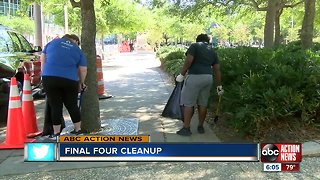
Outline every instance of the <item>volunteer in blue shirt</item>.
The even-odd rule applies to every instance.
[[[183,136],[189,136],[192,134],[190,128],[190,124],[194,111],[195,106],[199,107],[198,108],[198,113],[199,123],[197,129],[198,133],[203,134],[205,131],[203,125],[206,117],[207,111],[208,100],[210,95],[210,92],[213,82],[212,76],[214,72],[216,82],[214,83],[217,87],[217,93],[220,97],[224,92],[221,85],[221,78],[220,67],[218,57],[216,53],[210,45],[209,42],[210,39],[207,34],[199,34],[196,39],[196,43],[191,44],[186,53],[186,57],[184,65],[181,70],[181,73],[176,77],[176,81],[180,82],[184,81],[184,85],[181,94],[180,104],[184,106],[184,124],[183,128],[176,133]]]
[[[54,134],[50,137],[55,138],[60,135],[61,120],[63,105],[64,104],[69,113],[74,125],[74,129],[71,133],[79,135],[81,132],[81,122],[80,111],[77,105],[79,87],[82,91],[87,87],[84,83],[87,73],[87,61],[82,51],[79,47],[80,43],[78,36],[66,34],[62,38],[53,40],[46,45],[41,55],[41,63],[43,86],[46,93],[48,102],[51,108],[51,118],[53,122],[53,126]]]

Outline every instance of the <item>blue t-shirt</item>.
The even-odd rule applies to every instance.
[[[78,67],[81,66],[87,66],[87,62],[85,57],[80,48],[75,44],[71,41],[65,38],[59,38],[61,39],[57,39],[53,40],[46,45],[43,51],[43,52],[46,56],[46,58],[42,74],[42,76],[50,76],[61,77],[76,81],[80,80],[79,79],[78,74]]]

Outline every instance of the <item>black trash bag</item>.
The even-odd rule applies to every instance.
[[[183,121],[184,117],[183,116],[183,106],[180,105],[180,101],[181,93],[183,85],[183,82],[176,82],[176,85],[172,93],[171,94],[169,99],[162,113],[162,116],[174,119],[179,119]]]
[[[51,109],[47,99],[46,97],[45,117],[44,120],[44,124],[42,136],[45,136],[54,134],[53,127],[53,123],[51,117]],[[63,116],[61,118],[61,128],[60,132],[66,127],[65,124],[65,122]]]

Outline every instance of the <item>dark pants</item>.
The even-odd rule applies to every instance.
[[[53,122],[53,125],[61,125],[61,119],[63,107],[63,103],[64,104],[69,113],[71,118],[74,124],[75,123],[80,122],[81,118],[80,117],[80,111],[77,105],[78,97],[78,91],[79,85],[78,81],[75,81],[64,78],[58,77],[49,76],[45,76],[43,77],[42,77],[44,89],[47,95],[48,101],[51,108],[51,118]]]

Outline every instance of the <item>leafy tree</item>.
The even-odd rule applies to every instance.
[[[169,25],[168,24],[169,19],[165,18],[167,17],[163,15],[162,16],[163,10],[159,9],[155,9],[151,11],[148,21],[149,26],[146,29],[147,33],[148,31],[147,38],[147,42],[151,44],[152,45],[159,45],[163,40],[163,36],[164,34],[167,30]],[[154,20],[157,19],[156,21]]]
[[[273,47],[274,43],[280,43],[280,17],[282,13],[284,8],[292,8],[302,3],[302,0],[242,0],[238,1],[232,0],[215,0],[199,1],[193,0],[195,1],[188,1],[188,3],[184,1],[175,1],[174,8],[175,12],[179,13],[183,16],[193,16],[193,18],[204,19],[203,13],[208,12],[208,7],[216,12],[224,16],[228,15],[232,16],[237,14],[236,10],[238,10],[241,8],[248,8],[248,10],[256,9],[258,11],[266,11],[265,19],[264,34],[264,39],[265,47]]]
[[[267,0],[269,1],[263,0],[248,0],[250,1],[252,6],[258,11],[266,11],[265,23],[264,32],[264,44],[266,48],[270,48],[276,45],[280,44],[280,37],[281,39],[280,30],[280,17],[282,13],[284,8],[292,8],[302,3],[302,1],[300,0]]]
[[[69,0],[73,8],[81,8],[81,21],[82,25],[81,34],[81,39],[82,43],[81,47],[87,59],[88,63],[88,74],[85,82],[88,86],[88,89],[86,93],[84,93],[83,104],[81,110],[82,124],[82,129],[86,132],[90,132],[99,131],[101,127],[100,115],[99,102],[97,91],[96,70],[96,52],[95,45],[96,29],[96,25],[94,5],[94,1],[86,0],[81,0],[77,2],[74,0]]]
[[[43,3],[42,9],[45,16],[53,17],[53,22],[50,22],[59,25],[63,27],[65,24],[65,20],[64,5],[66,5],[68,14],[67,13],[68,23],[68,27],[70,31],[71,32],[75,32],[80,35],[81,25],[80,9],[76,8],[74,10],[68,0],[52,0],[50,1],[46,1],[46,3]]]
[[[107,4],[97,1],[95,7],[98,12],[96,16],[97,20],[97,33],[101,38],[102,41],[106,35],[115,34],[122,34],[121,38],[122,37],[126,39],[135,39],[138,32],[144,32],[149,22],[150,12],[144,7],[139,5],[133,1],[121,0],[109,0]],[[104,43],[102,43],[102,48],[104,48]],[[118,41],[122,41],[122,39],[118,39]]]
[[[0,16],[0,20],[1,24],[2,24],[11,28],[21,33],[21,34],[28,35],[32,35],[34,32],[34,23],[30,18],[23,16]]]
[[[203,33],[205,29],[203,24],[197,21],[193,21],[187,18],[181,18],[175,14],[172,13],[172,9],[168,3],[166,4],[160,3],[160,5],[155,2],[151,9],[152,15],[152,19],[149,20],[149,26],[145,29],[148,33],[149,39],[148,37],[148,42],[152,44],[159,44],[162,42],[168,43],[169,41],[182,43],[188,41],[194,41],[195,37],[200,33]]]

